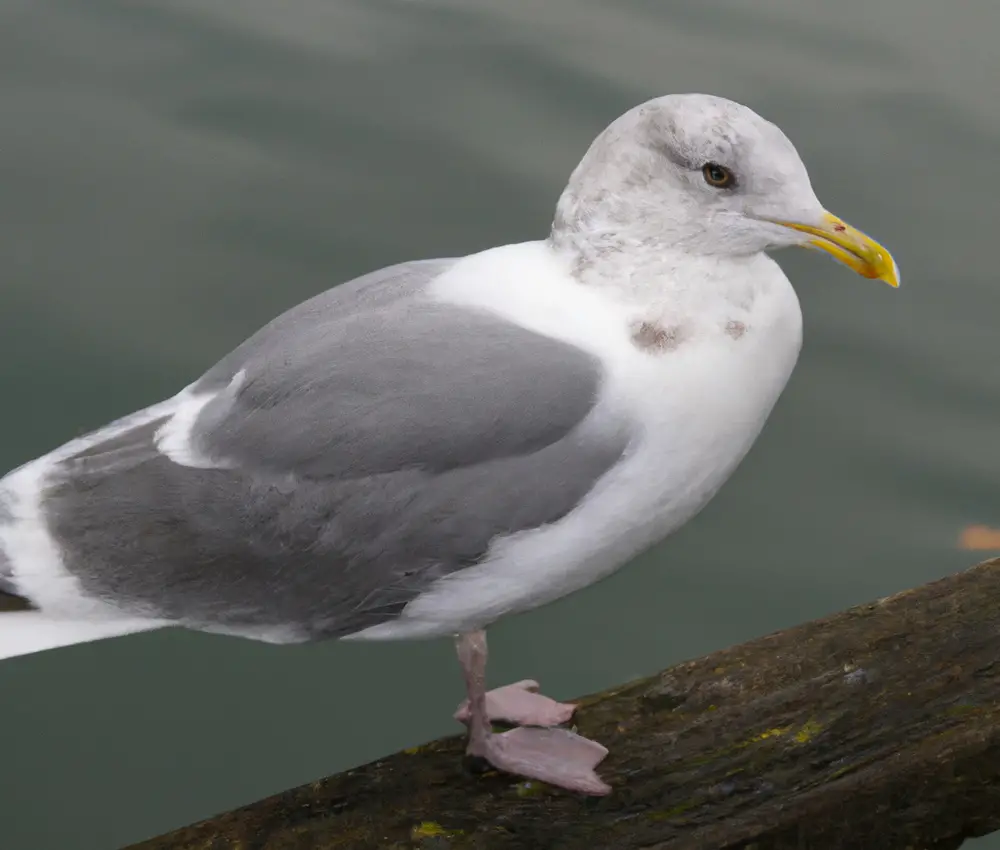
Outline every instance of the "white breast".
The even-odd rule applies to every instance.
[[[737,466],[755,440],[792,371],[801,345],[801,314],[795,293],[777,265],[765,257],[753,269],[753,299],[722,299],[714,307],[699,295],[697,310],[686,314],[679,296],[675,312],[687,322],[681,344],[654,354],[635,345],[629,331],[641,306],[620,300],[613,291],[579,285],[540,242],[495,249],[466,259],[438,281],[433,294],[443,299],[487,307],[525,326],[592,351],[607,365],[607,378],[600,404],[639,423],[639,435],[622,461],[607,473],[575,510],[555,524],[495,541],[485,562],[442,579],[406,607],[399,619],[362,631],[353,638],[391,639],[445,635],[483,626],[508,613],[542,605],[600,579],[682,525],[707,503]],[[731,320],[746,330],[736,339],[725,330]],[[649,310],[663,312],[668,301],[650,301]]]

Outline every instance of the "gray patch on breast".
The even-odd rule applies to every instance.
[[[743,321],[729,320],[725,327],[725,333],[733,339],[737,340],[744,336],[747,330],[747,326]]]
[[[654,354],[670,352],[677,349],[683,342],[685,335],[683,325],[665,326],[655,322],[643,320],[632,323],[631,331],[631,339],[634,345],[641,350]]]

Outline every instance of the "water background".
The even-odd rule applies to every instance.
[[[956,549],[956,536],[969,523],[1000,524],[1000,371],[996,367],[1000,285],[994,267],[1000,188],[999,4],[992,0],[847,0],[823,4],[781,0],[544,0],[3,0],[0,12],[0,467],[12,467],[92,427],[173,393],[280,310],[356,274],[403,259],[456,255],[544,235],[564,180],[595,134],[617,115],[651,95],[700,90],[739,99],[782,126],[798,146],[824,204],[894,249],[905,285],[896,293],[804,251],[779,257],[797,287],[805,313],[806,348],[790,385],[751,456],[708,510],[667,543],[610,580],[541,611],[506,621],[492,632],[492,682],[537,677],[559,698],[595,691],[689,658],[953,572],[983,557]],[[203,635],[164,632],[58,651],[0,664],[0,818],[4,850],[107,850],[449,732],[462,685],[449,642],[280,648]],[[1000,849],[1000,835],[976,845]]]

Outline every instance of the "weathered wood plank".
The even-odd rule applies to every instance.
[[[462,739],[447,738],[281,794],[135,846],[132,850],[386,850],[508,850],[512,848],[567,850],[619,850],[860,848],[950,850],[965,838],[1000,829],[1000,558],[935,583],[734,647],[582,700],[577,721],[581,732],[605,743],[611,751],[600,772],[616,789],[607,799],[583,799],[495,774],[473,776],[462,768]]]

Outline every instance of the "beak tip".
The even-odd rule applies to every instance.
[[[895,259],[890,256],[887,258],[891,264],[891,270],[888,274],[884,273],[880,276],[882,280],[895,289],[899,288],[901,283],[900,271]]]

